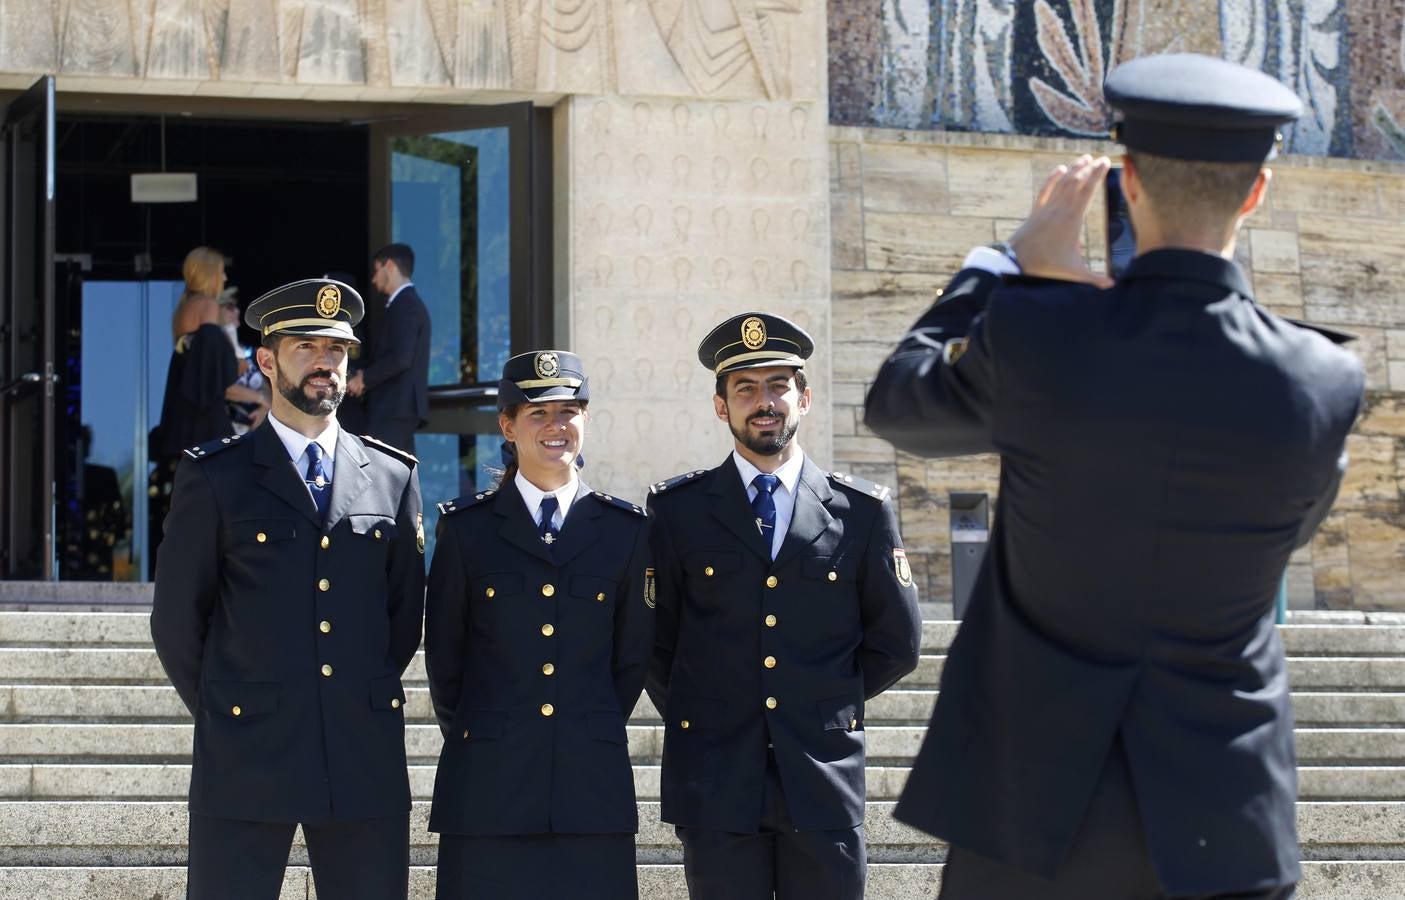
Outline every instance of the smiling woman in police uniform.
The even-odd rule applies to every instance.
[[[440,833],[438,900],[453,898],[619,900],[637,897],[634,851],[637,814],[625,724],[641,692],[652,645],[653,603],[646,520],[641,507],[586,487],[576,473],[586,431],[588,384],[579,357],[563,351],[538,351],[508,359],[499,386],[499,418],[508,465],[498,488],[442,503],[438,542],[429,578],[426,657],[433,706],[446,739],[437,774],[429,829]]]

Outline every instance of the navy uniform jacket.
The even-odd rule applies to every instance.
[[[381,314],[372,341],[373,360],[363,371],[367,417],[372,426],[387,420],[405,419],[416,420],[419,426],[426,424],[428,417],[428,364],[431,327],[428,311],[414,287],[406,287]]]
[[[883,366],[868,396],[866,423],[901,449],[931,457],[998,451],[1002,467],[994,530],[966,618],[950,650],[932,723],[896,813],[899,819],[979,854],[1049,877],[1067,855],[1116,734],[1122,736],[1153,864],[1170,894],[1249,890],[1292,882],[1299,874],[1294,809],[1296,778],[1292,715],[1282,646],[1274,624],[1274,598],[1292,550],[1307,542],[1331,504],[1343,472],[1345,439],[1363,400],[1363,369],[1350,353],[1254,304],[1245,275],[1234,263],[1190,250],[1145,253],[1111,290],[1061,283],[1006,286],[984,271],[963,270]]]
[[[657,580],[657,638],[647,689],[665,721],[661,818],[673,824],[743,833],[756,833],[762,812],[768,741],[772,742],[790,816],[798,830],[844,830],[863,823],[865,792],[864,703],[916,668],[921,630],[916,598],[887,489],[848,475],[826,475],[806,457],[797,486],[792,521],[775,561],[761,536],[732,456],[719,466],[654,485],[649,499]]]
[[[429,580],[425,657],[435,711],[446,740],[437,771],[429,830],[464,835],[512,835],[550,833],[634,833],[637,829],[637,811],[626,724],[643,688],[653,633],[654,613],[646,587],[649,559],[646,519],[641,508],[580,485],[556,542],[548,548],[512,480],[499,489],[444,502]]]
[[[247,435],[189,450],[179,466],[158,560],[151,627],[157,653],[173,685],[196,719],[190,809],[202,815],[256,821],[318,823],[404,815],[410,804],[404,742],[402,673],[415,654],[421,635],[424,584],[419,487],[411,456],[340,431],[327,522],[323,525],[305,483],[273,428],[264,426]]]

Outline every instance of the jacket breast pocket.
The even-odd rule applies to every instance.
[[[742,561],[738,552],[722,550],[698,550],[685,555],[683,568],[687,591],[690,599],[704,607],[722,606],[731,602],[735,595],[736,582],[742,567]]]
[[[391,543],[397,535],[397,525],[393,515],[383,514],[352,514],[347,516],[352,533],[360,538],[367,539],[373,544],[385,545]]]
[[[844,557],[817,556],[802,560],[801,566],[802,574],[805,578],[829,584],[837,588],[852,590],[857,579],[857,567],[854,561]]]
[[[231,528],[233,542],[240,547],[241,551],[262,546],[269,546],[292,540],[296,535],[295,525],[292,519],[252,518],[233,521]]]
[[[613,608],[616,589],[615,583],[607,579],[595,576],[583,575],[575,575],[570,578],[570,595],[580,600],[603,613],[608,614]]]

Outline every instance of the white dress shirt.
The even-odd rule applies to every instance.
[[[280,422],[274,414],[270,413],[267,418],[269,423],[284,445],[295,467],[305,483],[310,465],[306,452],[307,446],[315,441],[323,450],[323,470],[329,482],[333,479],[335,450],[339,432],[339,425],[335,415],[329,416],[327,427],[315,438],[308,438]]]
[[[781,480],[772,496],[776,509],[776,519],[771,548],[772,560],[778,555],[793,516],[795,501],[795,491],[803,464],[804,454],[799,452],[772,473],[763,473],[734,449],[733,459],[746,488],[748,500],[754,502],[759,489],[752,483],[759,474],[773,474]]]
[[[540,525],[540,508],[542,500],[549,495],[555,496],[558,502],[558,508],[553,518],[552,526],[555,531],[560,532],[566,516],[579,488],[579,480],[573,467],[571,480],[565,485],[550,492],[543,491],[527,480],[519,469],[514,478],[514,482],[524,502],[533,521]]]
[[[398,295],[407,288],[413,286],[412,282],[407,281],[388,296],[385,306],[387,310]]]

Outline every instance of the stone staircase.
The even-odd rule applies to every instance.
[[[145,612],[85,612],[35,609],[0,613],[0,897],[51,900],[182,897],[191,726],[150,645]],[[1283,630],[1294,691],[1301,787],[1298,819],[1305,869],[1301,900],[1379,900],[1405,897],[1405,617],[1378,616],[1384,624],[1367,624],[1367,617],[1300,614]],[[867,831],[871,864],[868,897],[899,900],[936,897],[945,845],[892,819],[891,812],[921,739],[955,622],[926,621],[923,634],[924,655],[917,671],[868,706],[866,717],[869,754]],[[662,729],[656,712],[645,697],[631,719],[628,736],[642,816],[637,844],[642,898],[649,900],[685,899],[677,839],[657,815]],[[425,830],[440,735],[432,717],[421,655],[407,671],[407,749],[413,794],[411,897],[433,898],[435,837]],[[299,838],[281,896],[306,900],[315,896]]]

